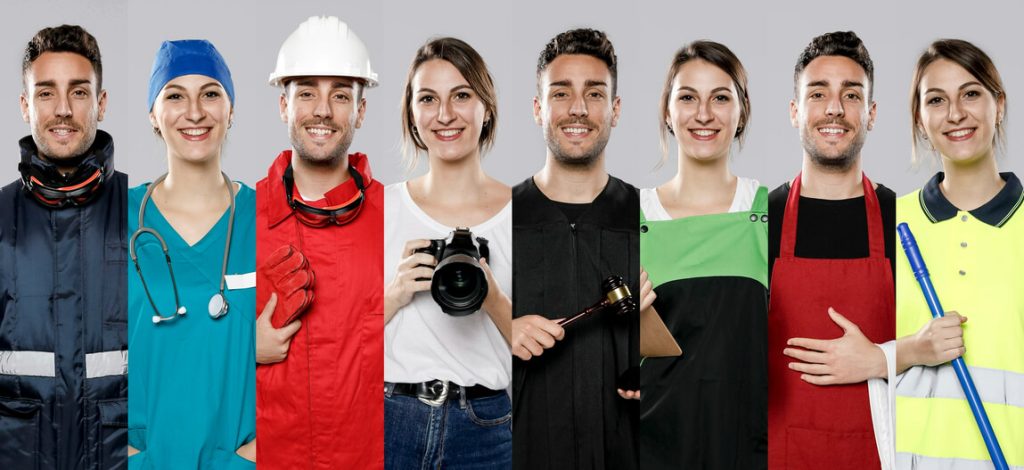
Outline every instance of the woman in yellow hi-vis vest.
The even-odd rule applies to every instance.
[[[897,220],[910,224],[948,316],[934,320],[905,257],[897,263],[897,336],[902,338],[897,354],[898,369],[905,369],[896,382],[896,462],[899,469],[992,469],[990,458],[950,361],[963,355],[1010,467],[1024,469],[1024,340],[1024,215],[1017,215],[1024,198],[1021,183],[1014,174],[998,172],[995,152],[1005,140],[1004,126],[1006,98],[999,72],[989,57],[973,44],[959,40],[940,40],[931,44],[918,60],[911,95],[911,109],[915,152],[930,148],[941,160],[942,170],[922,188],[898,199]]]

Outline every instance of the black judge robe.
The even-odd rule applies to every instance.
[[[605,310],[567,327],[565,338],[528,362],[514,358],[513,383],[513,467],[519,469],[633,469],[638,467],[635,436],[638,420],[638,402],[619,398],[616,387],[638,390],[639,342],[639,315],[620,316]],[[513,317],[536,314],[552,319],[569,317],[602,299],[601,282],[610,275],[622,276],[639,303],[639,193],[635,187],[611,176],[606,186],[573,225],[555,202],[547,198],[530,178],[513,188]]]

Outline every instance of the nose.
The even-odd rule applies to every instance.
[[[825,112],[827,116],[832,117],[843,117],[845,114],[845,112],[840,95],[834,95],[829,101]]]
[[[196,99],[190,101],[186,117],[187,120],[194,123],[202,120],[206,117],[206,112],[200,99]]]
[[[67,96],[60,96],[56,107],[54,113],[56,117],[68,118],[72,117],[72,109],[70,103],[70,101]]]
[[[695,118],[697,122],[701,124],[705,124],[709,123],[714,120],[714,115],[711,111],[712,100],[706,100],[703,105],[698,106],[698,112]]]
[[[569,111],[570,116],[584,118],[588,116],[588,111],[586,102],[583,95],[577,95],[572,101]]]
[[[313,115],[318,118],[325,119],[332,119],[332,110],[330,104],[330,94],[320,94],[320,96],[318,97],[316,105],[313,111]]]
[[[437,118],[437,122],[440,124],[445,125],[449,124],[454,121],[454,115],[453,111],[452,106],[449,102],[445,101],[441,101],[439,106]]]
[[[965,116],[963,112],[960,108],[959,100],[951,99],[948,110],[947,118],[948,122],[953,123],[957,123],[963,120]]]

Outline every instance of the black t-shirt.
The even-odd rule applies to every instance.
[[[796,257],[836,259],[863,258],[869,256],[869,247],[867,233],[867,219],[864,196],[841,200],[825,200],[800,196],[795,253]],[[779,255],[782,223],[791,184],[787,182],[769,193],[769,276]],[[890,262],[891,270],[895,271],[895,218],[895,192],[879,183],[876,190],[881,210],[885,242],[885,254]]]
[[[571,223],[575,223],[580,217],[584,213],[591,207],[592,203],[568,203],[556,201],[551,201],[556,204],[569,221]]]

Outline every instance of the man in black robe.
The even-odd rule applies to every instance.
[[[545,164],[539,172],[513,189],[513,352],[516,356],[513,378],[514,422],[513,467],[534,470],[552,468],[637,469],[635,434],[638,418],[637,370],[639,363],[639,321],[635,311],[621,315],[609,308],[563,328],[555,322],[585,309],[603,298],[602,281],[612,275],[622,276],[634,297],[639,298],[639,197],[636,188],[607,174],[604,163],[604,150],[619,116],[620,102],[616,94],[616,56],[606,34],[585,28],[561,33],[546,46],[537,63],[538,93],[534,100],[534,119],[543,129],[548,149]]]

